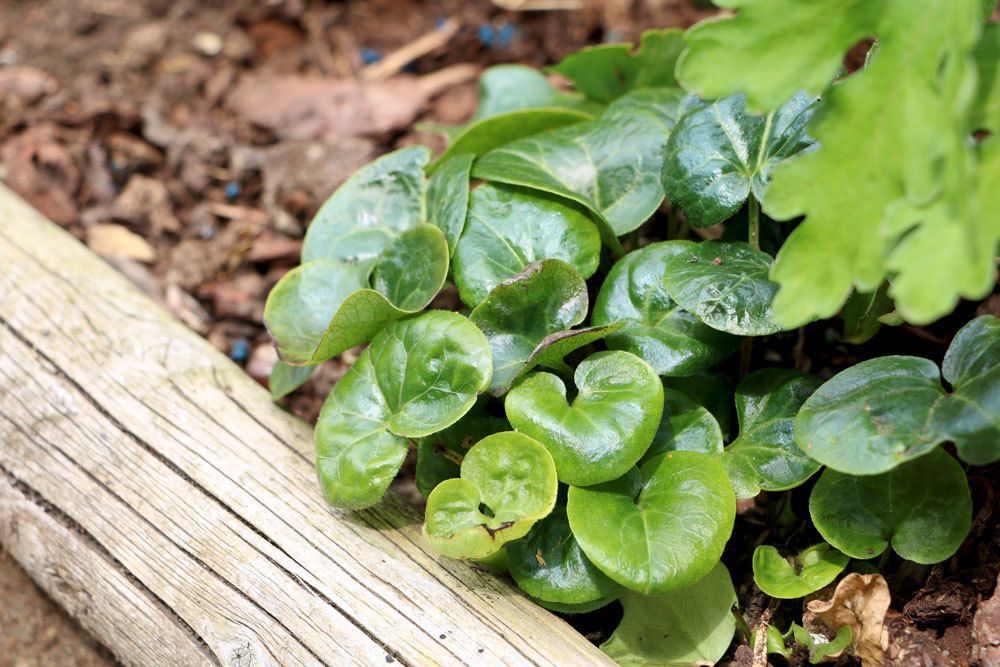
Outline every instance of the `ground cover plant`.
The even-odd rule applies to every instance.
[[[551,68],[572,85],[558,90],[542,72],[512,65],[491,68],[481,78],[481,105],[469,125],[447,129],[450,145],[435,161],[424,147],[402,148],[361,169],[326,202],[308,229],[301,266],[287,274],[269,296],[264,318],[281,357],[270,386],[277,397],[303,383],[314,366],[355,346],[368,344],[325,402],[316,429],[317,469],[325,498],[334,506],[361,510],[379,501],[415,447],[417,486],[427,498],[424,533],[437,552],[504,570],[537,603],[563,613],[588,613],[619,601],[620,623],[601,648],[621,664],[711,664],[722,658],[739,629],[759,656],[803,651],[811,662],[847,652],[879,665],[885,648],[867,626],[844,621],[842,599],[853,591],[877,605],[890,553],[915,564],[935,564],[955,555],[973,524],[969,471],[1000,461],[1000,318],[985,314],[963,323],[940,360],[894,354],[875,356],[823,379],[767,360],[760,347],[826,319],[844,342],[862,347],[885,327],[928,324],[952,313],[961,299],[983,299],[994,289],[1000,224],[1000,150],[990,134],[1000,122],[996,81],[1000,34],[981,1],[725,0],[734,15],[680,31],[651,31],[637,44],[587,48]],[[751,561],[755,585],[774,603],[752,629],[742,617],[727,562]],[[777,601],[808,597],[840,580],[830,603],[809,602],[828,632],[803,627],[805,619],[774,617]],[[757,535],[734,535],[738,503],[749,508],[768,494],[769,524]],[[856,72],[843,69],[845,52],[869,37],[866,61]],[[427,308],[449,283],[461,299],[457,312]],[[807,514],[796,516],[795,497],[807,494]]]

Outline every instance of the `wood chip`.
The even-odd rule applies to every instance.
[[[87,230],[87,245],[97,253],[103,256],[123,257],[146,263],[150,263],[156,260],[156,253],[153,247],[140,236],[120,225],[112,224],[95,224]]]

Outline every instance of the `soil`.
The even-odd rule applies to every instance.
[[[425,125],[462,123],[475,111],[477,72],[492,64],[511,61],[542,67],[590,43],[635,39],[648,27],[685,27],[715,12],[699,0],[586,0],[580,12],[507,12],[486,0],[269,0],[8,0],[0,10],[0,179],[109,261],[154,299],[265,383],[275,358],[261,320],[264,300],[273,283],[297,263],[305,226],[320,204],[350,173],[382,152],[417,142],[441,150],[442,138],[419,129]],[[894,601],[888,624],[888,665],[998,665],[1000,598],[993,597],[1000,565],[997,469],[979,469],[971,479],[977,515],[972,534],[954,559],[929,569],[889,560],[885,569]],[[864,358],[886,353],[922,355],[939,361],[958,326],[977,312],[1000,312],[1000,294],[980,304],[963,304],[955,315],[927,328],[904,327],[883,333],[862,349],[840,343],[830,323],[776,336],[753,349],[754,365],[792,366],[825,377]],[[0,664],[107,664],[109,656],[84,636],[4,555],[0,558]],[[735,539],[726,556],[748,621],[753,624],[768,603],[749,577],[749,553],[762,541],[793,549],[819,541],[807,521],[807,487],[783,504],[765,494],[740,511]],[[283,402],[291,410],[314,421],[324,397],[354,359],[349,353],[323,366],[305,386]],[[436,47],[382,79],[370,81],[368,66],[424,34],[456,29]],[[570,619],[592,642],[605,640],[621,611],[616,605]],[[774,614],[779,626],[801,617],[800,602],[781,605]],[[726,660],[751,664],[745,639],[736,640]],[[403,475],[398,486],[419,501],[411,476]],[[445,293],[438,306],[454,303],[455,295]],[[655,239],[655,224],[642,233]],[[849,58],[862,63],[863,49]]]

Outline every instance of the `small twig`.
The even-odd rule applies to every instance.
[[[578,10],[583,8],[583,0],[492,0],[493,4],[510,11],[542,11],[565,10]]]
[[[386,55],[383,59],[361,69],[359,75],[362,80],[371,81],[381,80],[399,72],[410,62],[447,44],[459,29],[461,24],[453,18],[449,18],[432,31],[423,35]]]
[[[760,617],[756,626],[756,631],[753,649],[752,667],[767,667],[768,663],[767,656],[767,629],[779,603],[778,599],[772,598]]]

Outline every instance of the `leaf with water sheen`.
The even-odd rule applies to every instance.
[[[668,296],[666,281],[666,264],[669,259],[695,245],[687,241],[667,241],[650,245],[630,253],[616,263],[608,274],[595,301],[592,322],[597,325],[623,323],[623,328],[608,337],[608,347],[630,352],[644,359],[661,375],[689,375],[708,368],[719,362],[735,349],[739,339],[710,327],[682,308]]]
[[[579,364],[574,375],[577,393],[572,402],[567,401],[567,387],[557,375],[541,372],[528,375],[510,390],[505,401],[507,417],[513,427],[541,442],[552,455],[562,483],[584,486],[616,479],[634,466],[649,446],[658,426],[663,405],[663,388],[658,376],[645,362],[625,351],[596,352]]]
[[[783,557],[775,547],[767,545],[758,546],[754,551],[752,564],[755,582],[766,595],[781,599],[795,599],[804,597],[832,583],[848,564],[851,557],[834,549],[829,544],[821,543],[804,550],[791,559]]]
[[[767,277],[773,261],[770,256],[743,243],[733,242],[704,241],[676,254],[666,264],[666,282],[668,294],[677,303],[712,328],[734,334],[748,336],[761,336],[775,333],[782,329],[772,320],[771,305],[779,287]]]
[[[596,271],[600,254],[600,238],[596,227],[586,214],[570,203],[547,194],[503,185],[483,184],[471,192],[467,223],[456,249],[452,270],[462,300],[472,308],[480,304],[494,287],[522,272],[530,263],[545,259],[559,259],[573,266],[583,278],[588,278]]]
[[[649,595],[664,595],[694,583],[707,574],[718,561],[732,531],[735,518],[735,498],[724,469],[713,457],[700,453],[677,451],[663,454],[631,470],[621,478],[592,487],[569,487],[567,512],[572,530],[587,557],[611,578],[629,589]]]
[[[728,649],[736,629],[736,621],[731,611],[737,600],[730,574],[720,561],[710,572],[693,584],[662,597],[652,597],[626,592],[621,596],[624,613],[622,620],[608,641],[601,645],[602,650],[623,667],[692,667],[696,665],[713,665],[719,661]]]
[[[338,260],[353,264],[375,260],[400,232],[426,221],[424,168],[430,158],[430,151],[424,147],[407,147],[381,157],[356,172],[325,201],[308,227],[302,251],[303,262],[319,259]]]
[[[879,555],[891,544],[894,551],[905,559],[924,564],[937,563],[950,557],[960,546],[971,526],[972,504],[965,472],[957,461],[939,448],[927,455],[903,464],[884,474],[858,477],[830,470],[824,472],[813,489],[809,504],[814,525],[827,542],[852,558],[867,559]]]
[[[669,138],[663,172],[664,189],[671,204],[679,207],[693,226],[706,227],[723,222],[739,211],[750,195],[763,202],[772,169],[788,158],[814,147],[814,143],[805,132],[805,125],[812,116],[815,100],[805,93],[799,93],[784,105],[765,115],[747,113],[745,96],[737,95],[719,100],[697,102],[678,120]]]
[[[664,408],[660,423],[652,443],[642,459],[645,461],[666,452],[675,451],[690,451],[708,454],[721,454],[723,450],[723,436],[718,422],[708,409],[697,403],[681,390],[664,387]]]
[[[467,216],[470,184],[470,173],[474,155],[467,153],[454,155],[437,170],[428,182],[427,197],[428,220],[443,232],[448,242],[449,253],[453,253],[464,228]]]
[[[505,543],[525,536],[536,522],[550,513],[555,505],[558,484],[552,459],[544,447],[525,435],[513,432],[503,432],[485,438],[471,448],[462,463],[460,478],[447,480],[438,485],[429,495],[425,515],[424,532],[433,548],[441,554],[456,558],[483,558],[501,549]]]

